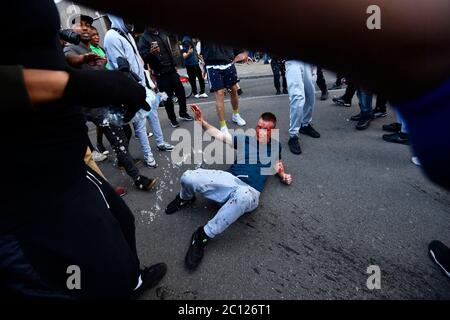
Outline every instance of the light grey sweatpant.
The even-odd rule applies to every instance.
[[[260,192],[228,172],[219,170],[212,170],[198,169],[196,170],[187,170],[181,177],[181,184],[180,199],[185,200],[192,199],[195,193],[200,193],[206,198],[223,205],[214,217],[208,222],[204,228],[205,233],[208,237],[212,238],[221,233],[242,215],[257,208],[259,201]]]

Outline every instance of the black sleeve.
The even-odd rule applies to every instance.
[[[32,106],[25,84],[23,76],[23,71],[22,66],[4,66],[0,66],[0,83],[2,84],[0,87],[0,112],[2,113],[11,112],[32,111]]]
[[[150,49],[151,43],[143,36],[141,36],[138,43],[138,49],[141,56],[144,61],[145,64],[149,64],[151,69],[155,70],[155,66],[157,62],[158,61],[156,56],[150,53]]]

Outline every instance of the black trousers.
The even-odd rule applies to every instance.
[[[187,113],[186,98],[184,89],[179,77],[178,73],[174,72],[169,74],[165,74],[157,77],[157,83],[159,91],[166,92],[169,97],[164,103],[164,104],[169,120],[174,123],[177,119],[174,110],[174,105],[172,99],[174,95],[178,98],[179,110],[179,115],[184,115]]]
[[[272,59],[271,63],[271,67],[273,72],[274,78],[274,85],[276,90],[279,91],[281,86],[280,83],[280,75],[282,78],[282,85],[284,90],[287,90],[287,83],[285,74],[286,72],[284,62],[280,61],[281,60]]]
[[[200,68],[198,64],[194,66],[186,66],[187,73],[189,78],[189,81],[191,85],[193,94],[195,95],[198,94],[197,88],[196,79],[198,79],[200,86],[200,94],[206,93],[205,92],[205,82]]]
[[[48,190],[41,190],[43,199],[46,203],[47,211],[42,211],[36,219],[20,226],[7,234],[0,234],[0,295],[7,295],[8,297],[41,299],[116,298],[127,298],[137,285],[140,272],[140,265],[136,248],[134,216],[123,200],[115,192],[110,184],[85,165],[85,172],[76,183],[64,190],[59,191],[58,197],[45,199]],[[68,272],[71,265],[79,268],[81,289],[68,290],[67,282],[73,271]]]
[[[91,120],[97,127],[101,127],[105,136],[109,142],[115,153],[118,160],[118,165],[124,167],[128,175],[135,181],[139,175],[139,171],[135,164],[133,159],[129,151],[129,140],[132,134],[131,129],[129,125],[121,126],[113,126],[115,125],[104,126],[102,125],[103,121],[99,118],[96,118]]]
[[[319,88],[323,93],[328,91],[327,85],[324,76],[322,68],[318,66],[317,69],[317,78],[316,82]]]
[[[352,99],[355,94],[357,89],[353,83],[347,79],[347,85],[346,90],[343,96],[341,97],[346,101],[351,102]]]

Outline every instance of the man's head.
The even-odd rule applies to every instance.
[[[146,31],[151,33],[153,34],[157,34],[159,33],[159,29],[155,27],[151,26],[146,26]]]
[[[79,15],[72,20],[72,28],[74,32],[78,33],[81,37],[81,41],[86,44],[90,42],[91,40],[91,27],[93,22],[93,18],[89,16],[85,15]]]
[[[95,27],[91,26],[91,42],[94,46],[98,46],[100,42],[100,37],[98,31]]]
[[[123,20],[126,30],[127,28],[128,33],[132,33],[134,30],[134,26],[133,22],[130,21],[126,19]]]
[[[272,130],[275,129],[277,120],[275,115],[273,113],[267,112],[261,115],[257,123],[256,130],[256,134],[258,142],[263,143],[267,143],[269,142],[271,138]]]

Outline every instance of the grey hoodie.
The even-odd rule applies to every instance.
[[[117,58],[122,57],[126,58],[129,62],[131,71],[139,76],[141,85],[145,86],[145,77],[142,59],[139,54],[136,44],[133,38],[129,33],[122,18],[109,14],[107,14],[112,24],[112,28],[115,28],[121,31],[126,37],[126,39],[119,33],[115,30],[110,30],[105,34],[104,44],[109,63],[110,69],[114,70],[118,68],[117,62]]]

